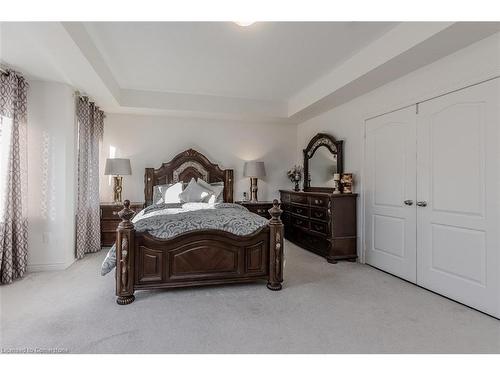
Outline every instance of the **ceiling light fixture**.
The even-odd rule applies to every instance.
[[[255,21],[235,21],[236,24],[242,27],[246,27],[251,25],[255,23]]]

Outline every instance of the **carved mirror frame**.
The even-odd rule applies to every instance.
[[[324,133],[319,133],[311,139],[307,146],[303,151],[304,160],[303,164],[304,172],[303,191],[320,191],[329,192],[333,191],[333,187],[314,187],[310,186],[309,177],[309,159],[311,159],[316,151],[320,147],[327,147],[331,153],[337,155],[337,173],[343,174],[343,140],[337,140],[331,135]]]

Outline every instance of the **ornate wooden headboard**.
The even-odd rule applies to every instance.
[[[181,182],[188,183],[193,178],[201,178],[209,183],[220,182],[224,182],[224,187],[223,196],[224,202],[233,202],[233,169],[228,169],[224,170],[220,169],[218,165],[212,163],[202,154],[193,149],[189,149],[175,156],[170,162],[163,163],[159,169],[149,168],[145,168],[145,199],[146,205],[152,204],[153,198],[153,186],[157,185]]]

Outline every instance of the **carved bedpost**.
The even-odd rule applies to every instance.
[[[144,182],[145,190],[144,188],[145,196],[145,205],[146,207],[154,203],[153,200],[153,187],[155,183],[154,178],[154,168],[146,168],[145,171]]]
[[[231,169],[227,169],[225,170],[224,171],[224,202],[231,203],[233,203],[233,170]]]
[[[283,268],[284,242],[283,238],[284,234],[284,226],[280,218],[282,211],[279,207],[278,200],[273,200],[273,206],[269,211],[271,218],[269,222],[270,232],[270,240],[269,275],[267,287],[271,290],[282,290],[283,274]]]
[[[121,305],[129,304],[134,301],[134,276],[133,274],[135,229],[131,219],[134,216],[135,212],[130,209],[130,200],[124,200],[124,207],[118,214],[122,220],[118,226],[117,230],[116,247],[116,292],[117,298],[116,302]]]

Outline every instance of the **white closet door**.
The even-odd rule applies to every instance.
[[[491,81],[446,95],[421,104],[419,109],[418,122],[417,200],[427,205],[417,207],[417,284],[485,312],[498,316],[500,295],[499,278],[500,185],[499,175],[500,165],[499,140],[500,118],[499,114],[500,92],[499,79]]]
[[[416,282],[416,208],[414,200],[416,196],[416,122],[415,107],[411,107],[366,121],[365,176],[366,185],[365,198],[366,261],[369,264],[412,282]]]

